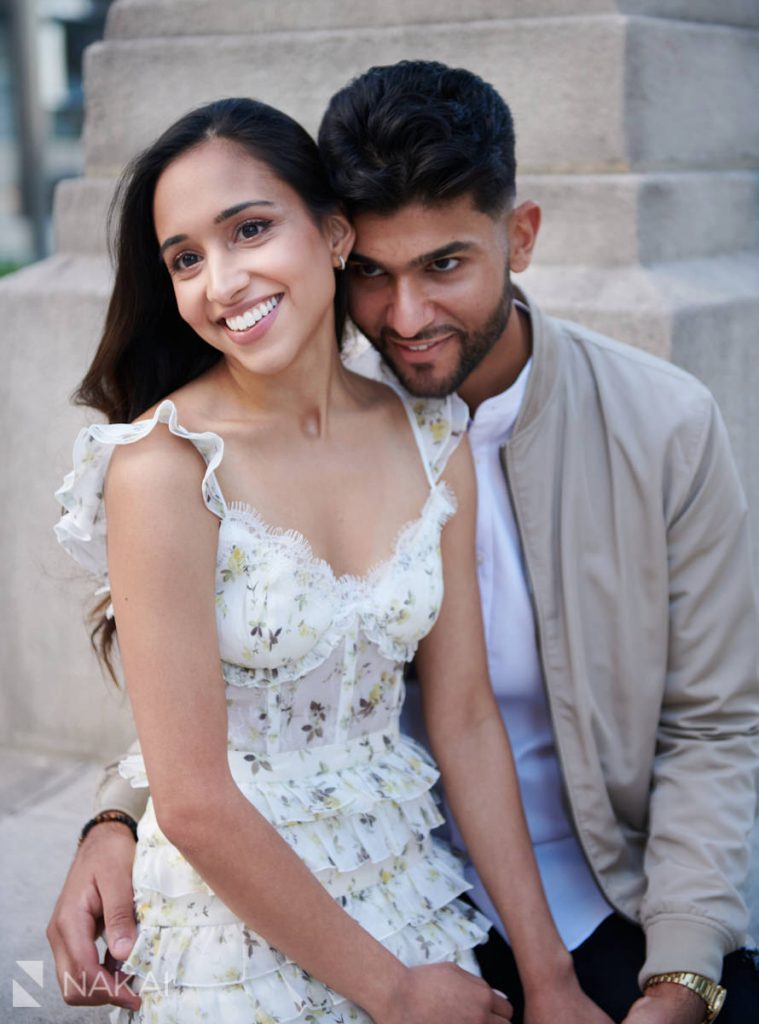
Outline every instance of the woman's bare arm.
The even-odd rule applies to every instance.
[[[445,594],[439,618],[418,651],[416,663],[420,678],[426,725],[433,753],[440,767],[446,795],[475,866],[508,931],[525,991],[528,1022],[561,1021],[594,1024],[608,1023],[608,1018],[579,991],[571,959],[558,934],[545,898],[523,812],[515,768],[508,738],[490,685],[476,572],[476,481],[468,444],[462,444],[450,460],[445,477],[457,495],[459,509],[443,531]]]
[[[409,971],[342,910],[271,825],[248,802],[233,781],[227,762],[227,712],[219,659],[214,603],[218,520],[204,508],[199,495],[203,467],[195,451],[186,443],[161,430],[135,446],[116,450],[105,490],[109,531],[109,567],[121,655],[160,827],[234,913],[305,969],[384,1022],[491,1022],[492,996],[487,986],[451,965]]]

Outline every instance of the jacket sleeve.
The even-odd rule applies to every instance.
[[[117,810],[130,815],[136,822],[141,818],[146,808],[149,792],[146,788],[133,788],[130,783],[119,774],[118,767],[122,757],[104,766],[96,788],[94,803],[94,815],[106,810]],[[135,740],[127,752],[128,755],[140,755],[139,741]]]
[[[647,937],[647,958],[640,976],[641,984],[654,973],[687,969],[719,980],[724,955],[745,943],[748,913],[740,891],[748,870],[749,837],[755,817],[759,747],[759,636],[749,548],[746,501],[736,471],[722,419],[711,395],[699,392],[699,414],[674,444],[666,508],[669,585],[670,634],[667,671],[652,777],[645,868],[647,888],[640,915]]]

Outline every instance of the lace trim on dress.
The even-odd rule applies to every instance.
[[[391,567],[402,548],[406,547],[423,528],[440,527],[455,513],[457,506],[455,495],[446,482],[442,481],[432,485],[420,513],[402,525],[397,532],[391,552],[362,574],[347,573],[337,574],[328,561],[316,555],[308,538],[297,530],[279,527],[269,524],[253,506],[245,502],[233,501],[228,504],[225,519],[248,527],[252,533],[272,539],[290,548],[295,560],[321,572],[337,585],[351,589],[365,589],[371,587],[378,577],[384,575]]]
[[[456,499],[449,486],[443,480],[433,486],[418,516],[400,527],[391,553],[373,566],[364,575],[336,574],[328,562],[315,554],[309,540],[299,531],[272,526],[250,505],[240,502],[230,502],[222,527],[227,543],[230,530],[241,529],[263,542],[275,545],[286,552],[297,572],[305,574],[307,582],[301,585],[320,594],[321,608],[331,610],[332,620],[312,648],[293,662],[282,658],[274,664],[241,664],[239,671],[225,670],[226,681],[235,686],[265,688],[302,678],[325,662],[344,639],[345,614],[360,614],[362,631],[384,657],[394,661],[412,660],[419,638],[406,641],[394,634],[388,618],[392,610],[377,599],[380,586],[386,581],[390,583],[414,558],[426,562],[438,559],[440,529],[456,511]]]

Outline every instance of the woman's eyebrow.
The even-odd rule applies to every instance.
[[[246,200],[224,210],[213,219],[215,224],[221,223],[248,208],[260,206],[272,207],[276,205],[274,202],[265,200]]]

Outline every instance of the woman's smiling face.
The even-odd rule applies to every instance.
[[[338,253],[348,252],[353,234],[346,220],[336,213],[317,223],[299,195],[247,150],[226,139],[213,138],[179,156],[161,174],[154,193],[153,214],[161,258],[171,277],[179,313],[198,335],[232,361],[253,373],[274,374],[287,369],[314,338],[324,336],[334,345],[333,299],[335,287],[334,270]]]

